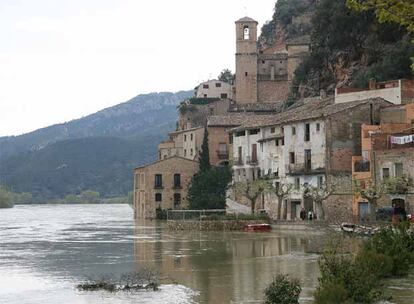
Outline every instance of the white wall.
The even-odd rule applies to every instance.
[[[360,100],[364,100],[372,98],[376,98],[380,97],[394,104],[401,104],[401,81],[399,87],[379,89],[373,90],[368,90],[356,92],[346,93],[337,94],[337,90],[335,90],[335,103],[341,103],[355,101]]]

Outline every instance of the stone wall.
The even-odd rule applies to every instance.
[[[180,230],[187,230],[192,231],[196,230],[201,231],[212,231],[233,230],[242,230],[245,225],[252,224],[258,224],[269,223],[265,220],[230,220],[220,221],[216,221],[168,221],[167,225],[168,229],[173,231]]]
[[[289,92],[289,84],[286,79],[286,81],[272,81],[258,81],[258,101],[263,103],[270,102],[278,102],[287,100]]]

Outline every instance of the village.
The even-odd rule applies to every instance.
[[[168,138],[159,144],[157,161],[135,169],[133,206],[136,219],[157,219],[157,210],[189,210],[187,195],[193,177],[200,169],[199,163],[203,142],[208,142],[208,156],[210,164],[215,167],[229,167],[233,175],[227,190],[226,207],[266,214],[274,222],[293,222],[310,219],[332,223],[361,223],[387,212],[409,215],[414,212],[414,80],[404,79],[391,79],[381,82],[371,79],[368,88],[336,87],[333,96],[321,90],[317,96],[301,98],[295,102],[289,101],[289,92],[296,69],[310,50],[310,36],[304,36],[287,41],[283,46],[258,47],[258,22],[248,16],[235,21],[236,35],[236,70],[234,79],[212,79],[199,84],[194,90],[194,96],[182,102],[177,109],[179,114],[176,130],[168,134]],[[261,186],[264,180],[274,191],[267,191]],[[244,186],[245,192],[236,191],[239,184]]]

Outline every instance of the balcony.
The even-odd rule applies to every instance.
[[[244,164],[243,159],[244,158],[238,157],[234,157],[233,161],[234,165],[241,166]]]
[[[250,165],[256,165],[258,164],[258,160],[256,156],[254,157],[246,156],[246,163]]]
[[[217,150],[216,152],[219,159],[221,160],[225,160],[229,158],[229,152],[224,150]]]
[[[354,172],[370,172],[370,162],[368,161],[355,161],[354,164]]]
[[[325,168],[312,168],[312,164],[310,163],[300,163],[296,164],[290,164],[286,165],[286,173],[290,175],[308,175],[321,174],[325,173]]]

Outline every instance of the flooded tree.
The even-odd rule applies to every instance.
[[[256,202],[259,196],[264,193],[264,192],[268,187],[268,182],[264,180],[260,179],[251,181],[249,180],[235,183],[233,187],[236,194],[236,195],[240,195],[244,197],[250,202],[251,212],[254,215],[255,211]]]
[[[269,192],[275,194],[278,200],[277,211],[277,217],[278,219],[282,219],[281,213],[282,207],[284,201],[289,195],[292,191],[294,187],[293,188],[293,184],[289,183],[280,182],[276,182],[274,183],[270,183]]]
[[[318,219],[323,220],[325,219],[325,211],[323,206],[323,202],[335,191],[335,185],[333,184],[328,185],[328,183],[326,182],[319,186],[314,186],[307,184],[304,185],[304,197],[307,197],[312,199],[315,204],[317,217]]]

